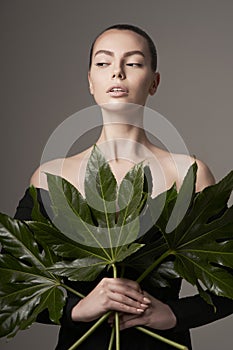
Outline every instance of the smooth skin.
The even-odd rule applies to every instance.
[[[100,35],[94,44],[92,63],[88,76],[90,91],[98,105],[102,106],[103,120],[103,127],[101,135],[96,143],[106,152],[107,158],[118,183],[122,180],[127,171],[137,162],[147,159],[150,165],[154,182],[152,195],[155,196],[166,190],[175,182],[179,189],[190,165],[194,162],[194,158],[180,154],[172,154],[153,145],[148,139],[142,127],[142,114],[140,108],[125,113],[126,107],[136,105],[145,106],[148,95],[155,95],[160,79],[159,73],[152,70],[150,53],[146,40],[138,34],[128,30],[111,29]],[[122,278],[103,278],[93,290],[73,308],[71,317],[75,321],[89,322],[98,318],[110,310],[120,312],[120,328],[124,329],[138,325],[142,325],[161,330],[173,328],[176,324],[176,318],[169,306],[143,291],[137,282]],[[46,178],[43,172],[48,172],[62,176],[72,183],[84,195],[84,183],[85,169],[92,147],[79,154],[65,159],[58,159],[41,165],[32,176],[31,182],[35,187],[48,188]],[[200,191],[207,186],[214,184],[214,178],[208,167],[201,160],[196,160],[198,167],[196,187],[196,191]],[[110,89],[115,86],[121,87],[121,91],[117,92]],[[111,316],[108,322],[112,322]],[[111,125],[112,121],[117,122]]]

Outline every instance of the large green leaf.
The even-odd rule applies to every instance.
[[[118,216],[116,212],[116,199],[117,193],[116,180],[99,149],[95,146],[88,161],[85,182],[85,191],[87,198],[83,198],[76,188],[75,188],[66,180],[54,175],[48,174],[48,178],[49,190],[53,206],[55,217],[52,221],[56,227],[49,224],[33,222],[27,223],[33,231],[40,242],[45,241],[53,250],[57,254],[63,257],[64,261],[60,263],[53,265],[51,271],[59,270],[59,275],[65,276],[70,279],[81,280],[90,280],[95,278],[106,266],[121,261],[144,246],[140,244],[131,244],[138,236],[140,227],[139,220],[139,211],[145,199],[143,196],[143,188],[144,182],[142,165],[137,165],[127,173],[124,179],[124,184],[120,189],[120,193],[117,198],[121,198],[119,203],[122,204],[124,194],[126,198],[131,193],[130,202],[124,203],[124,207],[120,207],[121,210]],[[96,202],[101,211],[89,206],[91,205],[96,206]],[[86,210],[88,214],[84,214]]]
[[[37,221],[27,223],[34,233],[39,242],[47,244],[57,254],[65,259],[68,258],[69,262],[64,261],[63,264],[70,264],[70,260],[82,259],[86,257],[98,259],[102,260],[101,268],[111,263],[122,260],[126,256],[139,249],[142,246],[134,244],[129,247],[129,243],[134,240],[138,233],[139,229],[139,220],[132,220],[127,224],[119,226],[115,224],[116,214],[114,205],[114,223],[107,224],[108,212],[106,211],[105,221],[106,223],[102,225],[98,215],[97,211],[94,211],[95,217],[95,222],[100,223],[100,226],[94,226],[92,220],[91,211],[87,202],[81,195],[76,188],[67,181],[58,176],[47,174],[50,194],[51,199],[55,216],[52,224],[42,219],[36,199],[36,192],[32,192],[35,204],[34,207],[34,217]],[[88,163],[86,177],[86,193],[96,186],[96,182],[101,195],[102,203],[106,202],[106,210],[112,209],[108,206],[116,197],[116,180],[99,149],[95,146]],[[122,251],[122,253],[114,251],[112,248],[119,245],[119,238],[121,233],[124,237]],[[95,274],[86,273],[87,279]],[[141,189],[144,181],[141,177]],[[53,224],[58,226],[57,229]],[[89,236],[86,234],[88,230]]]
[[[20,329],[25,329],[34,322],[35,322],[38,314],[45,309],[48,308],[51,321],[58,324],[62,314],[65,301],[65,296],[62,290],[58,289],[58,281],[51,277],[49,278],[45,275],[39,274],[37,270],[22,263],[5,253],[4,256],[0,255],[0,270],[1,274],[0,291],[0,305],[1,309],[0,318],[0,336],[4,336],[7,335],[12,336]]]
[[[75,281],[91,281],[95,279],[106,266],[106,262],[101,259],[91,257],[81,258],[77,259],[71,262],[64,262],[66,261],[56,263],[51,267],[47,270],[57,275],[66,277],[70,280]],[[125,259],[129,255],[135,252],[143,246],[139,244],[134,243],[129,246],[122,247],[121,255],[120,253],[119,256],[120,258],[116,257],[116,261],[121,261]]]
[[[53,259],[53,254],[47,249],[43,251],[34,238],[27,225],[20,221],[12,219],[4,214],[0,214],[0,241],[4,249],[4,254],[0,255],[0,272],[1,276],[0,283],[0,306],[1,310],[0,317],[0,336],[8,335],[12,336],[20,329],[25,329],[36,321],[38,313],[48,308],[51,321],[57,323],[61,317],[65,300],[64,292],[58,288],[61,280],[46,269],[57,261]]]
[[[175,247],[175,253],[176,257],[175,266],[180,275],[193,284],[197,284],[198,280],[209,290],[216,294],[233,298],[233,279],[232,275],[233,269],[233,243],[232,239],[233,225],[233,208],[231,207],[218,219],[206,224],[203,224],[196,233],[195,238],[190,234],[186,234],[186,240],[184,240]]]
[[[216,294],[233,298],[233,209],[227,207],[227,203],[233,188],[233,172],[231,172],[217,184],[207,187],[201,192],[194,194],[195,184],[196,165],[194,164],[189,170],[185,178],[182,187],[177,195],[174,187],[155,198],[150,201],[150,210],[152,214],[152,221],[154,224],[155,218],[155,211],[160,209],[163,202],[163,197],[166,196],[166,201],[161,215],[155,224],[156,229],[152,229],[150,235],[146,234],[145,236],[141,237],[140,242],[146,243],[142,249],[131,256],[126,261],[128,264],[133,266],[146,277],[145,269],[150,276],[151,281],[160,286],[166,285],[165,277],[168,264],[173,264],[175,271],[174,276],[180,276],[184,278],[192,284],[197,286],[199,292],[206,301],[210,302],[209,295],[204,292],[203,287]],[[173,226],[176,221],[178,224],[171,233],[167,228],[169,220],[173,217]],[[166,264],[160,262],[161,256],[167,257],[173,256],[174,264],[169,260]],[[182,220],[178,219],[183,212],[184,207],[188,208]],[[176,220],[174,213],[178,216],[177,221]]]
[[[100,258],[106,261],[110,258],[109,251],[105,249],[97,248],[90,246],[85,246],[78,243],[70,239],[55,227],[47,224],[35,221],[27,222],[28,227],[32,230],[38,242],[44,243],[48,246],[59,256],[63,258],[75,259],[78,257],[82,258],[90,256]]]
[[[75,242],[72,241],[54,227],[50,225],[38,222],[27,222],[27,224],[32,230],[39,243],[40,241],[47,245],[58,255],[64,258],[64,261],[55,264],[48,270],[71,279],[75,279],[70,277],[74,275],[76,280],[92,280],[109,264],[113,263],[111,257],[106,257],[106,250],[85,246],[79,245]],[[132,243],[133,244],[122,246],[121,251],[115,254],[115,263],[124,260],[127,256],[132,254],[142,247],[143,247],[143,244]],[[64,268],[64,270],[61,275],[61,268]],[[83,270],[83,274],[79,272]],[[110,255],[109,249],[107,251]],[[77,267],[77,271],[73,271],[76,269]],[[92,267],[92,262],[94,263]]]
[[[73,281],[89,281],[94,280],[105,267],[107,262],[103,262],[103,260],[91,257],[81,258],[75,260],[71,262],[59,262],[54,265],[48,269],[51,272],[55,273],[60,276],[64,276]]]
[[[19,220],[12,219],[12,218],[4,214],[0,213],[0,241],[5,251],[16,257],[16,258],[36,267],[39,269],[42,269],[50,264],[51,264],[51,256],[44,255],[43,251],[41,252],[37,242],[35,240],[31,232],[25,223]]]
[[[202,296],[207,300],[207,296],[204,293],[203,286],[215,294],[233,298],[233,279],[232,275],[233,271],[233,208],[228,208],[227,203],[233,188],[233,172],[230,172],[227,176],[218,183],[214,185],[207,187],[202,191],[193,196],[188,211],[181,222],[172,232],[168,233],[163,225],[159,225],[162,220],[157,223],[169,247],[168,252],[175,256],[175,269],[179,275],[197,287]],[[194,179],[190,183],[188,178],[185,187],[188,181],[193,189],[194,187]]]

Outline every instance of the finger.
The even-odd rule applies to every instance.
[[[135,307],[119,302],[118,302],[114,300],[110,300],[109,307],[110,309],[115,311],[127,313],[139,315],[143,313],[144,311],[144,309]]]
[[[150,299],[137,290],[132,288],[128,285],[120,284],[113,284],[109,285],[109,290],[117,295],[124,295],[130,298],[131,299],[133,299],[142,304],[148,305],[151,303]]]
[[[111,300],[127,305],[128,306],[134,307],[132,308],[140,309],[144,310],[148,308],[148,304],[145,304],[138,301],[129,297],[126,295],[119,293],[114,292],[110,292],[109,291],[108,296]]]
[[[135,281],[123,278],[111,278],[111,284],[114,286],[119,286],[128,287],[129,289],[133,289],[137,291],[141,294],[142,294],[142,290],[139,284]]]

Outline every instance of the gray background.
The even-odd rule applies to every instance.
[[[55,128],[66,118],[81,109],[93,105],[93,101],[88,91],[87,78],[87,60],[90,44],[97,33],[104,28],[115,23],[131,23],[142,27],[151,35],[157,44],[159,55],[159,69],[162,79],[158,92],[155,97],[149,99],[148,106],[156,110],[169,119],[182,135],[190,152],[207,163],[218,180],[233,168],[232,149],[233,61],[233,46],[232,42],[233,24],[233,4],[232,0],[214,1],[209,0],[199,1],[181,0],[105,1],[51,1],[27,0],[14,1],[0,0],[1,85],[0,102],[1,128],[0,148],[1,152],[0,211],[13,215],[17,204],[28,185],[30,176],[38,165],[46,141]],[[192,331],[194,350],[232,350],[232,316],[226,319]],[[57,326],[34,325],[27,331],[22,332],[6,345],[5,340],[0,340],[0,348],[5,350],[24,349],[53,349],[56,342]],[[189,286],[184,286],[183,294],[193,293]]]

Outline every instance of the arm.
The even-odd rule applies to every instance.
[[[176,331],[180,331],[189,329],[201,326],[215,321],[228,316],[233,313],[233,300],[223,297],[218,296],[211,294],[212,300],[216,308],[215,311],[214,307],[206,303],[200,296],[201,295],[196,295],[180,299],[177,301],[169,301],[169,305],[172,310],[176,316],[177,322],[175,329]]]
[[[201,298],[199,294],[177,300],[171,300],[164,303],[145,292],[144,293],[151,301],[151,303],[147,309],[139,316],[126,314],[121,314],[121,329],[123,329],[135,326],[142,325],[159,330],[166,330],[171,329],[175,332],[180,332],[205,325],[225,317],[233,313],[233,300],[215,295],[211,295],[214,304],[216,308],[216,312],[214,307],[208,304]],[[113,322],[112,318],[109,322]]]

